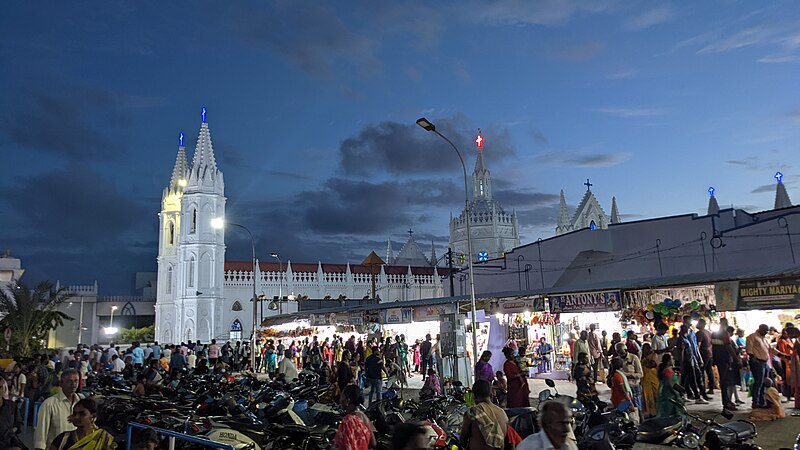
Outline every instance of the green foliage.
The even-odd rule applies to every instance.
[[[74,320],[66,314],[57,310],[59,305],[73,297],[73,294],[67,292],[65,288],[56,290],[53,284],[48,281],[42,281],[32,291],[26,284],[19,284],[16,289],[0,291],[0,315],[4,315],[0,322],[0,340],[4,348],[9,344],[11,353],[15,356],[28,357],[41,350],[50,330],[63,326],[65,320]],[[6,342],[2,334],[7,329],[11,329],[12,333],[10,343]]]
[[[135,341],[140,343],[147,342],[152,342],[154,339],[154,324],[146,327],[140,328],[133,327],[129,328],[123,328],[120,333],[119,343],[129,344]]]

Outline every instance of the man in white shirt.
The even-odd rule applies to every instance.
[[[76,430],[74,426],[67,419],[72,413],[72,408],[83,396],[76,393],[78,387],[79,379],[77,371],[73,369],[67,369],[61,373],[60,384],[61,392],[48,398],[41,404],[38,415],[38,424],[34,434],[34,448],[38,450],[45,450],[58,435],[66,431]]]
[[[115,348],[114,343],[109,344],[108,353],[109,358],[112,358],[114,355],[118,355],[118,353],[116,349]]]
[[[290,383],[295,379],[298,378],[298,371],[297,367],[293,361],[291,354],[291,350],[285,350],[285,356],[278,365],[278,374],[284,374],[285,378],[284,377],[285,382]]]
[[[114,373],[122,373],[126,366],[124,362],[118,355],[114,355],[112,358],[112,365],[111,372]]]
[[[572,427],[574,420],[570,412],[564,404],[554,401],[548,401],[542,406],[540,418],[541,431],[525,438],[516,448],[518,450],[578,450]]]

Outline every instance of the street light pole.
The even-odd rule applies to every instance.
[[[282,290],[283,278],[282,259],[277,253],[273,252],[270,256],[279,260],[279,296],[278,301],[279,311],[279,315],[282,315]]]
[[[82,335],[83,323],[84,301],[84,297],[85,296],[81,295],[80,300],[80,312],[78,336],[78,344],[82,344]]]
[[[248,228],[242,225],[234,223],[226,223],[229,225],[241,228],[249,235],[251,241],[253,273],[252,278],[252,330],[250,344],[251,352],[254,352],[256,347],[256,343],[257,317],[258,319],[257,310],[258,299],[256,294],[257,270],[257,263],[254,236]],[[222,218],[212,219],[212,227],[219,229],[223,229],[226,224]]]
[[[453,142],[437,130],[433,124],[423,117],[415,121],[418,125],[427,131],[434,132],[448,143],[454,150],[462,166],[464,180],[465,198],[466,229],[467,233],[467,243],[468,247],[467,252],[470,287],[470,293],[473,333],[472,339],[473,343],[473,358],[476,362],[478,358],[477,333],[477,325],[476,304],[473,269],[473,262],[471,232],[471,212],[468,194],[468,186],[466,168],[464,161],[458,149]]]

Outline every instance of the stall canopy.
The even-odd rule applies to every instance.
[[[604,281],[589,284],[520,291],[510,291],[475,295],[481,309],[488,305],[511,300],[521,300],[547,297],[558,298],[560,308],[562,299],[565,305],[576,300],[580,303],[589,301],[587,294],[609,310],[620,309],[616,305],[621,300],[620,293],[624,291],[683,286],[710,285],[726,282],[750,282],[755,280],[786,279],[796,279],[800,284],[800,265],[790,265],[755,269],[711,272],[646,278],[630,280]],[[449,297],[417,300],[401,302],[386,302],[368,305],[334,307],[268,317],[260,325],[264,327],[311,317],[327,316],[331,314],[377,312],[392,309],[399,309],[452,304],[464,312],[468,309],[469,296],[455,296]],[[403,318],[401,310],[399,320],[408,320]],[[545,302],[536,302],[537,307]],[[800,302],[800,297],[795,301]]]

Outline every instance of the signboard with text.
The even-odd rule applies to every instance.
[[[456,305],[451,303],[447,304],[437,305],[417,306],[413,308],[413,322],[430,321],[439,321],[442,314],[452,314],[456,312]]]
[[[412,308],[390,308],[382,311],[379,317],[382,324],[405,324],[412,323],[413,313]]]
[[[621,309],[620,298],[620,291],[606,291],[604,292],[597,292],[574,294],[550,296],[550,302],[551,312],[558,313],[602,312],[607,311],[617,311]]]
[[[524,299],[505,300],[500,302],[499,305],[498,312],[505,314],[516,313],[527,311],[532,312],[541,311],[545,310],[543,298],[522,298]]]
[[[778,279],[752,281],[739,281],[738,288],[737,310],[776,309],[796,309],[800,308],[800,278],[780,278]]]

